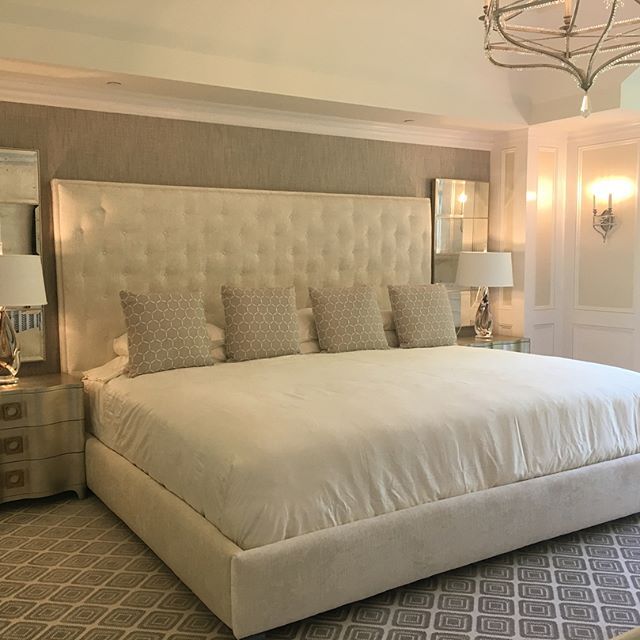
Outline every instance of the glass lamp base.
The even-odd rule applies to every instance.
[[[481,339],[490,339],[493,334],[493,318],[490,310],[489,297],[489,291],[486,286],[482,291],[482,298],[478,306],[475,318],[474,326],[476,338]],[[480,297],[480,290],[479,293],[478,297]]]
[[[12,385],[18,382],[17,374],[20,367],[20,351],[17,336],[10,317],[5,308],[0,305],[0,385]]]

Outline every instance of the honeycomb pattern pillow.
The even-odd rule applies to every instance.
[[[242,361],[287,355],[299,353],[298,320],[294,288],[245,288],[230,286],[222,286],[222,300],[225,314],[226,328],[226,350],[227,358],[234,361]]]
[[[385,334],[382,318],[373,288],[365,286],[357,286],[352,288],[317,289],[311,288],[309,291],[321,350],[335,353],[347,351],[389,349]]]
[[[121,290],[120,297],[127,328],[129,357],[128,372],[130,377],[167,370],[188,367],[204,366],[213,364],[210,340],[207,332],[202,295],[189,293],[152,294],[136,294]]]
[[[443,285],[403,285],[403,286],[388,286],[390,300],[394,316],[396,330],[400,347],[409,348],[443,346],[456,344],[456,334],[453,316],[447,291]]]

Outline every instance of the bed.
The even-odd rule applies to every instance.
[[[120,375],[117,361],[87,380],[90,421],[86,452],[88,486],[124,520],[238,637],[246,637],[448,569],[640,510],[640,376],[636,373],[575,361],[460,347],[296,356],[153,374],[132,379]],[[124,330],[117,297],[118,290],[206,289],[209,320],[221,322],[217,290],[223,282],[251,286],[295,283],[299,307],[305,306],[307,286],[366,284],[379,286],[381,306],[385,306],[384,283],[428,282],[430,263],[430,211],[424,199],[202,189],[65,181],[53,182],[62,370],[78,373],[112,360],[111,341]]]

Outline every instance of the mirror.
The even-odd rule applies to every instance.
[[[40,254],[39,183],[40,185],[38,152],[34,150],[0,149],[0,253],[9,254]],[[22,362],[42,361],[45,357],[44,324],[44,316],[42,306],[8,310],[19,340]]]
[[[459,253],[463,251],[487,251],[488,241],[489,183],[447,179],[435,179],[433,189],[433,247],[432,282],[446,284],[449,293],[456,326],[471,326],[474,322],[475,310],[473,306],[476,290],[463,289],[455,285]]]

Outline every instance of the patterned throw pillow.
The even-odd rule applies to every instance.
[[[131,377],[166,370],[189,367],[212,365],[211,346],[207,330],[202,295],[187,293],[157,294],[135,294],[121,290],[120,297],[127,327],[129,359],[128,372]]]
[[[358,286],[351,288],[319,289],[309,289],[321,350],[335,353],[347,351],[389,349],[383,326],[382,318],[373,288],[365,286]]]
[[[297,315],[295,291],[293,287],[283,288],[245,288],[229,286],[222,286],[222,295],[226,324],[226,352],[229,359],[236,361],[242,361],[287,355],[299,353],[298,319]]]
[[[443,285],[404,285],[404,286],[388,286],[390,301],[394,315],[396,330],[401,348],[409,348],[443,346],[456,344],[456,334],[453,316],[447,291]]]

